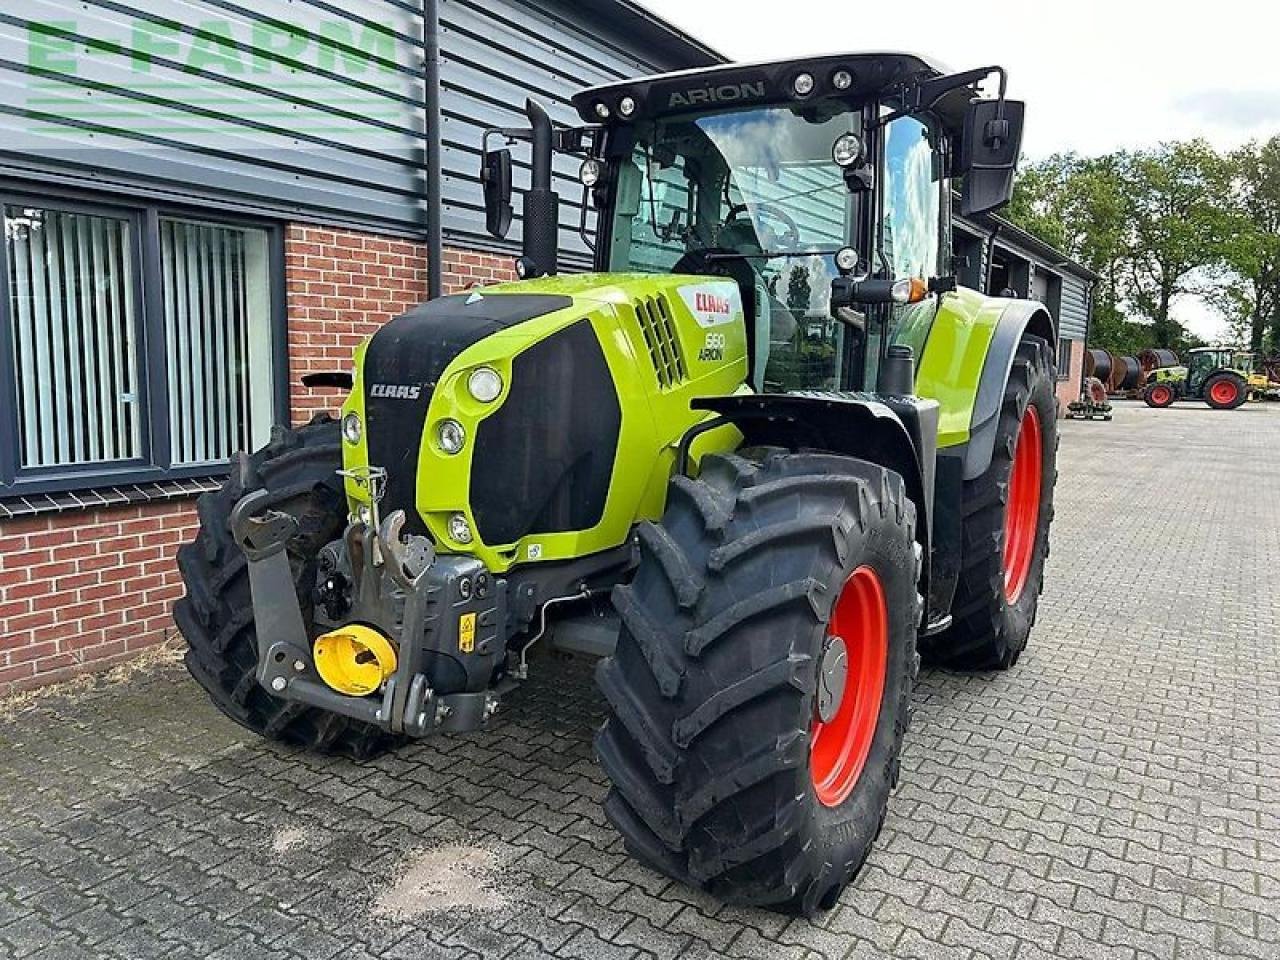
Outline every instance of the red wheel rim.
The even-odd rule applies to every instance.
[[[1038,527],[1042,477],[1042,430],[1036,406],[1029,405],[1022,419],[1016,443],[1010,476],[1005,518],[1003,560],[1005,596],[1010,604],[1017,602],[1027,582],[1033,558]]]
[[[1157,387],[1152,393],[1152,400],[1158,405],[1165,405],[1169,400],[1169,392],[1168,388],[1162,387]]]
[[[1223,405],[1227,405],[1232,403],[1236,400],[1238,393],[1236,384],[1229,380],[1222,380],[1213,384],[1210,393],[1212,399],[1217,403]]]
[[[884,592],[879,576],[869,566],[860,566],[851,573],[835,603],[826,637],[843,639],[847,655],[847,676],[842,696],[834,715],[825,723],[815,716],[811,730],[810,774],[816,796],[824,806],[834,807],[844,802],[852,792],[863,771],[875,734],[884,688],[888,648],[888,618]]]

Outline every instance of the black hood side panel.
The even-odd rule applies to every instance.
[[[417,460],[431,397],[444,370],[463,350],[486,337],[548,313],[573,306],[571,297],[543,294],[460,294],[443,297],[423,304],[388,322],[371,340],[365,355],[361,380],[364,392],[369,463],[388,470],[387,489],[380,509],[384,516],[397,508],[406,511],[406,532],[426,534],[425,526],[415,507]]]

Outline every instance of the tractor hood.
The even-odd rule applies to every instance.
[[[684,430],[705,415],[690,406],[693,396],[733,393],[747,375],[745,317],[737,283],[723,278],[633,274],[584,274],[495,285],[426,302],[391,320],[356,352],[354,385],[343,407],[348,496],[354,511],[373,506],[360,472],[374,466],[387,472],[378,478],[380,514],[404,510],[406,533],[428,534],[440,549],[477,553],[493,571],[511,564],[522,549],[526,560],[578,555],[586,536],[608,550],[621,542],[654,488],[650,476]],[[642,465],[620,465],[619,451],[642,451]]]

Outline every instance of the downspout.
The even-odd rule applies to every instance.
[[[424,28],[424,65],[426,160],[426,187],[425,194],[426,212],[427,280],[428,299],[439,298],[442,293],[442,265],[443,257],[441,183],[441,138],[439,0],[423,0],[422,13]]]

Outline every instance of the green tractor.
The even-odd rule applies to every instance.
[[[591,88],[573,99],[584,125],[558,128],[530,101],[529,127],[489,133],[481,171],[490,230],[502,237],[512,224],[510,142],[532,143],[531,186],[524,194],[522,280],[437,298],[391,321],[355,352],[354,375],[325,374],[308,382],[351,386],[338,421],[322,417],[237,460],[226,486],[200,500],[201,531],[178,555],[188,594],[175,608],[191,672],[225,714],[268,739],[361,757],[443,731],[479,730],[530,671],[558,669],[546,650],[600,656],[596,677],[609,711],[596,751],[612,785],[604,809],[634,856],[725,901],[807,914],[830,907],[867,858],[896,781],[920,657],[958,669],[1008,669],[1026,646],[1042,586],[1056,473],[1055,323],[1040,303],[990,298],[956,284],[950,241],[952,178],[963,178],[961,210],[979,214],[1009,200],[1024,106],[1006,98],[1001,68],[950,74],[911,54],[854,54],[681,72]],[[551,169],[557,153],[578,157],[585,204],[596,210],[595,273],[557,276],[559,207]],[[999,97],[980,98],[977,85],[998,75]]]
[[[1149,372],[1143,392],[1144,401],[1149,407],[1160,408],[1170,407],[1177,399],[1200,399],[1215,409],[1228,410],[1237,408],[1247,401],[1250,393],[1250,371],[1232,348],[1213,347],[1192,349],[1188,353],[1188,365],[1157,368]]]

